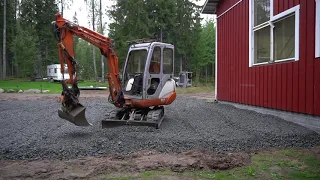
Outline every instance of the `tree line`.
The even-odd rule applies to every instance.
[[[55,14],[58,10],[55,0],[48,0],[44,1],[38,0],[3,0],[1,4],[0,13],[0,31],[4,33],[1,37],[1,54],[2,60],[0,64],[1,68],[1,78],[16,77],[45,76],[43,67],[48,64],[56,62],[57,52],[57,46],[54,38],[52,34],[52,28],[51,23]]]
[[[207,74],[208,68],[212,75],[214,66],[215,30],[214,22],[211,20],[201,25],[200,11],[200,7],[189,0],[117,0],[115,4],[107,11],[103,10],[101,0],[84,0],[89,10],[88,17],[91,29],[103,33],[107,28],[109,33],[108,36],[112,39],[120,61],[121,68],[127,55],[128,46],[127,41],[145,38],[156,38],[160,41],[170,43],[175,45],[175,51],[176,66],[180,69],[194,72],[196,79],[198,82],[202,74]],[[0,11],[0,31],[3,32],[1,38],[1,54],[2,60],[0,64],[1,73],[0,78],[13,77],[20,77],[24,78],[33,76],[38,77],[46,77],[46,65],[59,62],[56,41],[52,32],[52,28],[51,23],[54,19],[54,15],[59,12],[62,13],[74,2],[71,0],[2,0]],[[79,62],[80,66],[79,72],[82,79],[101,79],[103,82],[103,75],[107,69],[104,64],[104,59],[100,54],[99,50],[81,39],[74,37],[76,58]],[[102,15],[107,15],[112,22],[107,26],[102,19]],[[78,22],[76,11],[71,21]],[[179,67],[181,63],[183,67]]]

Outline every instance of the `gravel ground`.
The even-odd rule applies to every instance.
[[[86,156],[96,156],[116,154],[130,154],[142,150],[152,150],[162,152],[178,152],[193,149],[204,149],[216,151],[239,151],[271,148],[294,147],[311,147],[320,144],[320,136],[312,131],[303,127],[270,115],[265,115],[250,111],[238,109],[230,105],[207,103],[203,100],[178,96],[177,100],[171,105],[165,108],[166,116],[159,130],[151,127],[145,127],[123,126],[110,129],[101,129],[101,121],[104,117],[105,111],[113,107],[104,99],[82,100],[83,105],[87,106],[87,120],[94,124],[93,127],[77,127],[59,118],[57,114],[59,104],[51,100],[34,100],[0,101],[0,159],[27,159],[52,158],[65,159]]]

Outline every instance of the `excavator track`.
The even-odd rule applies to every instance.
[[[102,128],[110,128],[118,126],[126,125],[143,126],[149,126],[154,127],[157,129],[159,128],[164,118],[164,108],[165,107],[161,106],[159,107],[155,107],[152,109],[148,108],[142,109],[138,109],[124,108],[113,110],[107,113],[106,116],[107,116],[105,120],[102,120]]]
[[[154,110],[149,111],[147,115],[147,120],[148,122],[152,122],[156,123],[156,128],[158,129],[160,126],[164,118],[164,108],[162,107],[160,108],[158,108]]]

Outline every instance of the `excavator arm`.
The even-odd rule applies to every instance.
[[[63,18],[60,14],[56,14],[53,24],[54,28],[54,33],[58,42],[58,49],[62,76],[65,71],[65,63],[67,66],[70,79],[62,81],[62,91],[60,101],[62,105],[61,110],[58,110],[58,115],[63,119],[65,119],[74,124],[80,126],[85,126],[92,125],[85,119],[85,107],[79,103],[80,89],[79,91],[77,80],[77,74],[78,64],[75,58],[74,47],[74,35],[86,41],[99,48],[102,55],[106,57],[106,63],[109,70],[107,77],[110,92],[108,100],[117,107],[122,108],[125,102],[121,86],[118,63],[118,58],[111,42],[110,38],[104,36],[87,28],[75,24]],[[70,89],[67,84],[72,84]]]
[[[61,73],[64,74],[65,68],[65,64],[67,64],[70,79],[62,82],[63,89],[62,98],[63,105],[66,106],[77,103],[80,92],[77,86],[77,62],[75,58],[73,36],[76,36],[86,41],[99,48],[102,55],[106,57],[106,61],[109,72],[107,75],[107,78],[109,86],[109,90],[110,94],[109,101],[117,107],[122,107],[124,103],[123,92],[122,94],[120,75],[119,76],[118,58],[111,42],[110,38],[104,36],[87,28],[80,26],[69,21],[65,19],[59,14],[57,14],[53,23],[54,25],[54,32],[56,37],[58,41],[58,48],[61,67]],[[66,89],[68,88],[66,84],[72,84],[72,89]],[[67,99],[74,102],[66,103]],[[70,98],[73,99],[75,100],[70,100]]]

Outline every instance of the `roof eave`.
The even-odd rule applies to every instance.
[[[216,8],[220,0],[206,0],[206,1],[201,10],[201,13],[204,14],[216,14]]]

